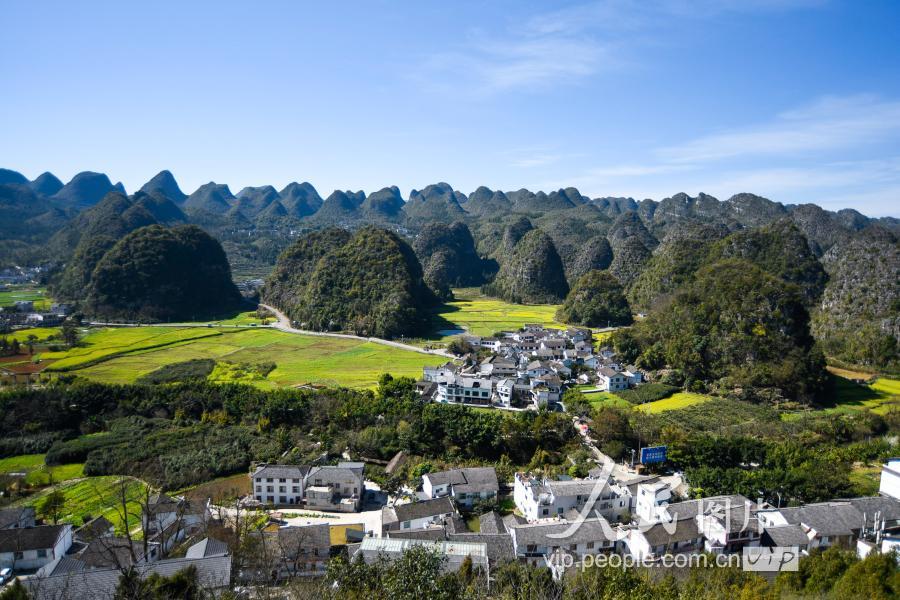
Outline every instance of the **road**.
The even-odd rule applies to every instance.
[[[259,306],[263,307],[276,316],[277,322],[271,326],[274,328],[289,333],[316,336],[331,337],[351,339],[366,341],[424,354],[436,355],[451,359],[455,358],[454,355],[442,349],[425,349],[417,346],[375,337],[366,337],[349,334],[322,332],[298,329],[293,327],[290,320],[284,313],[272,306],[260,303]]]

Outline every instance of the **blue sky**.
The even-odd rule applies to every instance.
[[[589,196],[611,195],[661,199],[680,191],[710,193],[722,198],[748,190],[785,203],[815,202],[829,208],[853,207],[869,215],[900,215],[900,2],[813,0],[696,0],[561,2],[236,2],[30,2],[9,0],[0,4],[0,164],[33,177],[49,169],[65,181],[80,170],[104,171],[133,191],[162,168],[171,169],[187,193],[211,179],[233,187],[308,180],[325,195],[336,188],[372,191],[395,183],[404,192],[442,180],[467,193],[479,185],[503,189],[551,189],[573,185]]]

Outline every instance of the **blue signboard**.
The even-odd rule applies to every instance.
[[[667,457],[667,446],[655,446],[653,447],[649,447],[641,448],[640,453],[640,460],[641,464],[652,464],[665,462]]]

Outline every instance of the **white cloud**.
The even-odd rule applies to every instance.
[[[461,47],[435,53],[427,57],[416,76],[430,87],[444,92],[449,88],[457,92],[463,90],[472,95],[489,95],[514,89],[539,89],[556,85],[573,84],[603,71],[619,68],[633,62],[635,48],[643,44],[659,43],[660,35],[671,29],[673,18],[709,19],[726,12],[753,12],[802,8],[821,4],[823,0],[604,0],[575,5],[534,15],[499,31],[470,31]]]
[[[863,95],[847,97],[826,97],[809,106],[783,113],[776,118],[774,122],[698,138],[687,143],[660,149],[657,153],[663,161],[673,163],[693,163],[714,161],[745,156],[797,155],[803,153],[814,153],[880,142],[900,133],[900,101],[884,101],[872,96]]]

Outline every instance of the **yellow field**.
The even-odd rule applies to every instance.
[[[16,330],[9,333],[0,335],[0,337],[5,337],[9,340],[15,339],[22,343],[24,343],[28,341],[29,336],[34,336],[38,339],[35,341],[42,341],[47,340],[50,336],[55,336],[59,337],[60,333],[60,329],[57,327],[49,327],[45,328],[32,328]]]
[[[80,376],[110,383],[130,383],[164,365],[200,358],[208,358],[235,363],[249,363],[275,362],[276,367],[267,377],[248,382],[261,388],[313,384],[366,388],[374,387],[380,374],[386,372],[399,376],[419,377],[423,366],[441,364],[442,358],[358,340],[291,334],[271,329],[222,329],[199,327],[174,328],[143,327],[102,329],[85,336],[86,347],[58,353],[45,353],[43,357],[60,359],[49,367],[68,370]],[[220,378],[229,370],[224,367],[213,374]]]
[[[713,397],[695,393],[681,391],[661,400],[646,403],[635,406],[635,409],[649,414],[653,414],[665,411],[683,409],[698,404],[710,401]]]
[[[482,295],[478,288],[453,289],[455,300],[445,304],[439,310],[435,319],[435,329],[440,337],[446,339],[465,331],[474,335],[488,336],[500,330],[517,330],[527,323],[536,323],[551,327],[561,328],[565,326],[553,318],[559,305],[525,305],[515,304]]]

